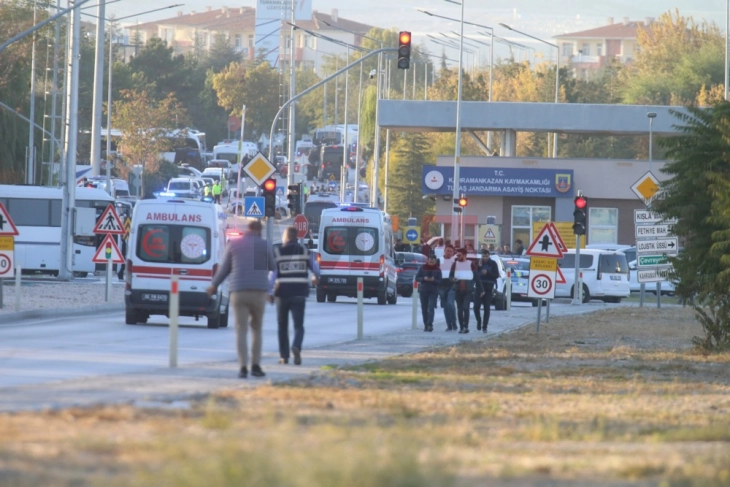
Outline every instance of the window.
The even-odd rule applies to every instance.
[[[48,200],[36,199],[16,199],[14,198],[7,201],[7,210],[16,226],[60,226],[61,222],[60,216],[61,214],[60,210],[61,200],[49,202]],[[58,208],[58,221],[52,221],[51,203],[55,203]]]
[[[616,244],[618,232],[618,208],[589,208],[589,226],[588,241],[592,244]]]
[[[562,55],[565,57],[571,57],[573,54],[573,43],[565,43],[562,45],[563,49]]]
[[[582,54],[586,56],[590,56],[590,44],[588,43],[584,43],[582,49]]]
[[[599,266],[598,271],[610,274],[615,274],[628,273],[628,265],[626,256],[622,254],[601,254],[599,260]]]
[[[378,250],[378,233],[375,228],[359,227],[326,227],[324,234],[324,251],[329,254],[334,255],[374,255]]]
[[[235,35],[234,40],[236,49],[242,47],[242,39],[241,35]]]
[[[511,229],[512,233],[510,241],[501,243],[510,245],[518,239],[522,240],[523,244],[526,248],[532,240],[532,230],[535,223],[545,223],[551,220],[551,208],[541,206],[537,207],[523,206],[513,206],[512,209]]]
[[[564,257],[558,260],[558,266],[562,269],[575,269],[575,254],[565,254]],[[590,268],[593,264],[593,255],[580,254],[580,268]]]
[[[249,35],[248,38],[248,46],[249,48],[253,48],[254,46],[254,37],[253,35]]]
[[[603,44],[600,43],[596,45],[596,55],[598,56],[602,56],[603,54]]]
[[[210,259],[211,236],[209,229],[201,227],[174,225],[155,224],[153,225],[141,225],[139,231],[142,237],[138,242],[136,252],[140,259],[147,262],[198,264],[204,263]]]

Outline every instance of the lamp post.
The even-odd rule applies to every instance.
[[[724,97],[727,102],[728,100],[728,75],[729,77],[728,70],[729,66],[728,65],[728,39],[730,36],[730,0],[728,0],[726,4],[726,22],[725,45],[725,56],[724,75]]]
[[[648,112],[646,115],[649,120],[649,171],[651,172],[652,168],[653,154],[653,145],[652,141],[653,129],[653,122],[654,118],[658,115],[654,112]]]
[[[555,104],[559,103],[559,70],[560,66],[559,61],[560,56],[559,49],[559,45],[551,43],[539,38],[513,28],[503,23],[499,23],[499,25],[509,30],[520,34],[556,48],[556,65],[555,88]],[[558,136],[557,132],[554,132],[553,147],[553,158],[557,158],[558,152],[557,146]]]
[[[658,113],[652,112],[648,112],[646,115],[649,120],[649,172],[651,173],[652,169],[653,155],[653,121],[656,117]],[[657,308],[661,308],[661,282],[657,281],[656,284]],[[640,304],[643,305],[645,289],[645,284],[642,282],[640,290]]]
[[[453,199],[452,202],[452,224],[451,228],[452,242],[454,241],[455,232],[457,225],[457,214],[453,202],[459,198],[460,194],[460,163],[461,141],[461,108],[462,90],[463,72],[462,68],[463,56],[464,22],[464,6],[465,0],[460,3],[461,9],[460,30],[459,54],[457,99],[456,110],[456,124],[454,170]],[[463,245],[463,234],[459,237]]]

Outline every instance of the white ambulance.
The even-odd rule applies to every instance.
[[[179,277],[179,316],[206,317],[208,328],[226,327],[228,323],[229,297],[226,283],[220,286],[217,295],[210,297],[205,293],[223,257],[226,239],[225,226],[225,214],[220,206],[209,202],[186,199],[167,198],[142,200],[138,201],[134,209],[126,258],[126,279],[125,300],[127,324],[145,323],[150,315],[168,315],[171,284],[171,275]]]
[[[320,268],[320,277],[316,294],[317,302],[335,302],[338,296],[357,297],[357,277],[363,277],[363,292],[365,298],[377,298],[379,304],[397,304],[397,269],[395,263],[394,243],[391,218],[379,209],[345,205],[339,207],[324,209],[321,214],[317,257]]]

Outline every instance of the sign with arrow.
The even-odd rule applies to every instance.
[[[676,238],[665,238],[646,240],[637,240],[637,254],[643,254],[648,253],[652,254],[661,253],[674,256],[678,254],[678,239]]]

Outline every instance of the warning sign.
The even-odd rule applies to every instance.
[[[550,257],[559,258],[563,257],[563,253],[560,248],[557,237],[553,233],[550,223],[546,223],[540,232],[524,254],[529,256]]]
[[[0,202],[0,235],[9,236],[18,236],[19,233],[12,220],[4,205]]]
[[[493,224],[483,224],[479,226],[479,243],[487,246],[491,244],[495,246],[501,245],[501,230],[499,225]]]
[[[111,234],[107,234],[101,245],[100,245],[92,259],[92,262],[97,263],[107,263],[110,257],[113,263],[119,264],[124,263],[124,259],[114,239]]]
[[[98,220],[95,228],[94,229],[94,233],[99,233],[123,235],[126,233],[122,222],[119,217],[113,204],[110,204],[102,214]]]

